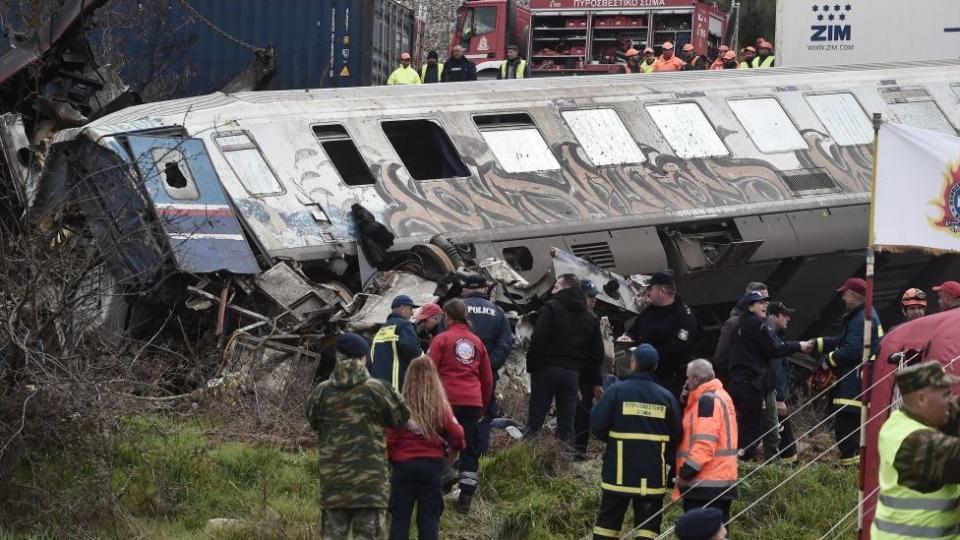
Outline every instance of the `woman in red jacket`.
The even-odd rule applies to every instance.
[[[410,420],[404,428],[392,429],[387,432],[388,454],[393,470],[389,508],[391,515],[390,540],[408,540],[412,510],[417,505],[418,540],[434,540],[438,538],[440,520],[443,509],[443,473],[448,444],[451,451],[451,460],[465,446],[464,431],[454,416],[435,367],[429,358],[422,356],[413,360],[407,368],[403,396],[410,411]]]
[[[446,393],[457,419],[464,429],[467,443],[459,464],[459,497],[454,509],[463,513],[468,512],[478,483],[477,474],[481,452],[481,442],[480,419],[491,397],[493,385],[493,376],[488,354],[481,339],[472,332],[467,322],[467,311],[465,303],[459,299],[452,299],[444,305],[446,331],[436,336],[432,342],[428,354],[435,364]]]

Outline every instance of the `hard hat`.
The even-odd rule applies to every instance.
[[[756,49],[752,46],[745,46],[743,50],[745,51],[756,52]]]
[[[726,60],[735,60],[736,58],[736,53],[733,51],[729,51],[728,49],[723,55],[723,59]]]
[[[625,56],[629,58],[629,57],[633,57],[638,55],[640,54],[638,50],[633,48],[630,48],[630,49],[626,51]]]
[[[645,55],[649,53],[650,54],[654,54],[655,51],[651,48],[650,47],[646,47],[643,51],[644,56]]]
[[[725,45],[720,45],[718,49],[718,52],[721,53],[726,53],[726,52],[731,50],[729,46]]]
[[[903,307],[914,306],[918,306],[927,307],[926,293],[923,290],[916,288],[910,288],[902,294],[901,304]]]
[[[694,46],[692,44],[688,43],[683,45],[682,50],[685,52],[689,52],[694,50]]]
[[[667,41],[662,44],[662,49],[667,50],[671,50],[675,47],[674,46],[671,42]]]
[[[405,52],[400,55],[400,59],[403,60],[410,60],[411,58],[410,54]]]

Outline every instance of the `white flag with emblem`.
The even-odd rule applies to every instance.
[[[880,128],[875,187],[871,244],[878,250],[898,251],[917,248],[930,252],[960,252],[960,138],[935,132],[885,122]]]

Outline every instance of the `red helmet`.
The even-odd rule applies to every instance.
[[[902,307],[915,306],[927,307],[927,295],[922,289],[916,288],[907,289],[902,296],[901,303]]]

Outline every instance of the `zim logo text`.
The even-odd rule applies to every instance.
[[[838,3],[832,5],[825,3],[812,4],[812,12],[817,23],[812,25],[810,41],[818,42],[837,41],[852,41],[852,25],[844,24],[852,11],[852,7],[849,3],[842,5]]]

